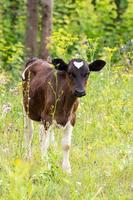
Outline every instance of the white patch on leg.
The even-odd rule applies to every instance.
[[[55,138],[54,131],[53,128],[50,132],[50,146],[51,144],[54,148],[55,150],[57,147],[57,143],[56,145]]]
[[[43,124],[41,124],[40,127],[39,135],[40,137],[40,147],[42,156],[42,160],[43,159],[47,157],[47,151],[49,147],[50,141],[50,128],[47,130],[46,131]]]
[[[80,69],[84,64],[84,62],[82,61],[79,62],[75,61],[73,63],[76,68]]]
[[[62,167],[63,171],[65,171],[69,173],[71,173],[71,168],[69,158],[69,152],[71,144],[71,139],[73,127],[70,122],[70,120],[66,125],[64,130],[64,134],[62,139],[62,143],[63,153],[64,154],[63,157]]]
[[[53,146],[55,142],[55,140],[54,131],[52,130],[51,129],[50,142]]]
[[[24,108],[23,107],[24,119],[24,135],[25,141],[26,155],[27,158],[31,158],[32,156],[32,147],[33,133],[34,129],[33,124],[33,122],[27,115]]]

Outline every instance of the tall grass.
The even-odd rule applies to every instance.
[[[22,97],[22,93],[20,84],[15,87],[7,87],[1,84],[0,111],[1,109],[0,124],[0,200],[73,200],[108,200],[133,200],[133,147],[132,122],[132,100],[131,96],[132,86],[132,76],[129,72],[121,71],[117,72],[112,70],[111,63],[109,67],[107,66],[101,73],[92,73],[88,82],[87,91],[87,96],[80,99],[80,104],[77,115],[77,122],[73,132],[71,154],[70,158],[72,166],[72,177],[62,172],[61,167],[62,154],[61,145],[61,138],[62,134],[60,130],[56,130],[56,138],[58,145],[56,150],[51,148],[49,151],[49,161],[52,169],[49,169],[45,162],[41,160],[38,140],[38,124],[36,124],[33,146],[33,157],[31,161],[24,161],[24,154],[23,129]]]

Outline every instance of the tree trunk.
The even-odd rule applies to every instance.
[[[48,46],[49,41],[50,43],[50,39],[52,28],[52,0],[41,0],[42,8],[42,22],[41,33],[40,50],[40,57],[43,59],[47,60],[50,55],[49,53]]]
[[[26,48],[27,56],[29,56],[27,57],[36,56],[37,50],[37,36],[38,20],[38,0],[28,0],[27,5],[27,21],[26,38]]]

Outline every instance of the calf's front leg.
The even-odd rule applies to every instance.
[[[68,122],[65,127],[62,140],[63,157],[62,167],[63,171],[65,171],[70,174],[71,174],[71,168],[69,158],[69,154],[71,143],[71,139],[73,127],[70,122]]]

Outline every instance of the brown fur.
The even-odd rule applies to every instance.
[[[25,80],[23,80],[23,100],[25,109],[29,117],[33,120],[37,121],[41,121],[44,123],[46,130],[52,123],[54,119],[59,125],[65,126],[68,121],[70,120],[72,125],[76,124],[75,123],[76,117],[76,112],[78,105],[78,101],[76,97],[72,95],[71,86],[71,82],[69,78],[67,73],[63,71],[59,71],[55,69],[48,63],[40,59],[36,59],[26,71],[25,74]]]

